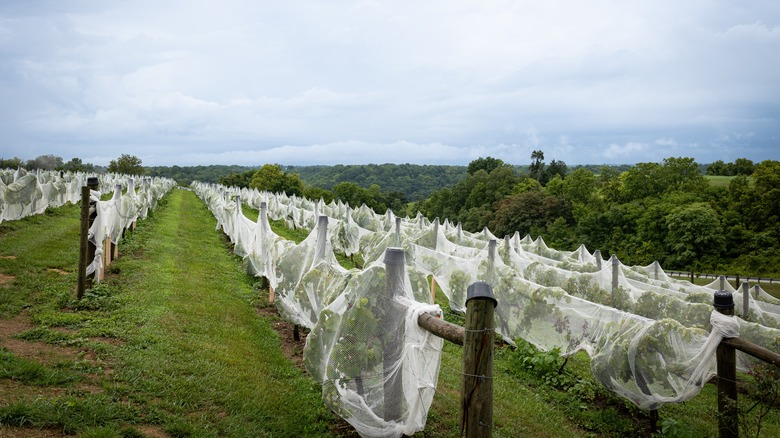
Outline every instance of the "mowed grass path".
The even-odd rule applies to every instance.
[[[118,363],[118,376],[140,390],[140,395],[181,419],[183,427],[196,434],[227,436],[306,436],[327,435],[333,417],[322,406],[320,387],[300,372],[281,352],[278,338],[267,320],[259,317],[253,304],[257,293],[237,258],[231,253],[223,235],[215,229],[215,220],[202,202],[190,191],[174,190],[157,220],[143,234],[142,253],[117,263],[120,272],[122,293],[129,298],[124,310],[128,320],[135,320],[139,328]]]
[[[216,219],[191,191],[173,190],[148,220],[138,221],[139,227],[120,244],[120,258],[110,266],[108,278],[88,291],[83,300],[75,301],[76,268],[78,264],[78,206],[67,206],[48,213],[0,226],[0,329],[0,436],[44,436],[35,430],[46,429],[51,437],[62,433],[84,437],[138,436],[275,437],[328,436],[344,424],[322,406],[320,387],[283,355],[278,337],[268,320],[258,314],[256,280],[246,275],[223,234],[215,229]]]

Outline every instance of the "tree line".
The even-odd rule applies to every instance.
[[[453,186],[437,190],[426,199],[410,205],[410,210],[419,210],[428,218],[448,218],[472,232],[487,227],[500,237],[517,232],[521,235],[542,236],[549,245],[558,249],[573,250],[583,243],[591,250],[600,249],[603,254],[615,254],[626,264],[648,265],[657,259],[666,269],[712,270],[738,275],[777,275],[780,256],[780,161],[769,160],[756,164],[750,176],[738,175],[732,178],[727,187],[711,185],[693,158],[671,157],[660,163],[639,163],[622,172],[610,167],[603,167],[597,174],[583,167],[570,172],[558,162],[549,173],[541,151],[535,151],[527,172],[516,172],[514,167],[496,159],[480,159],[470,163],[467,177]]]

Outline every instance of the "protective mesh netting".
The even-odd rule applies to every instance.
[[[541,238],[509,236],[500,241],[487,230],[472,234],[449,222],[429,221],[420,215],[415,219],[376,214],[365,206],[354,209],[340,202],[328,203],[245,189],[229,188],[196,182],[192,187],[212,211],[251,274],[267,277],[276,290],[278,310],[286,319],[311,329],[303,355],[308,370],[322,384],[324,403],[351,423],[362,436],[398,436],[423,430],[435,388],[440,362],[441,340],[416,326],[418,312],[441,312],[432,304],[428,276],[433,276],[455,311],[464,311],[467,287],[477,280],[489,283],[498,301],[496,320],[500,335],[509,342],[521,337],[543,350],[559,348],[564,355],[584,351],[590,355],[593,374],[606,387],[648,410],[692,398],[715,373],[714,350],[723,337],[740,337],[777,351],[780,340],[780,303],[760,289],[733,291],[738,317],[727,317],[712,310],[713,293],[720,285],[698,286],[668,277],[657,263],[646,266],[625,266],[613,257],[604,261],[598,251],[591,253],[583,246],[572,252],[550,249]],[[296,246],[271,232],[268,218],[311,231],[308,238]],[[364,270],[346,270],[337,263],[333,251],[362,255],[367,264]],[[241,212],[242,202],[260,211],[257,222],[248,220]],[[402,250],[402,270],[386,260]],[[739,354],[741,368],[746,369],[752,361]]]
[[[160,198],[177,185],[173,179],[142,177],[119,174],[88,174],[80,172],[65,172],[43,171],[28,172],[21,168],[17,170],[6,169],[0,170],[0,224],[5,220],[18,220],[24,217],[42,213],[48,208],[55,208],[65,204],[80,202],[82,187],[87,185],[89,176],[97,178],[98,190],[90,190],[90,200],[96,202],[95,210],[96,216],[89,230],[89,239],[96,247],[95,258],[88,263],[87,274],[92,274],[103,267],[104,259],[104,244],[107,239],[116,244],[121,237],[123,231],[138,219],[145,219],[150,210],[154,210]],[[112,199],[104,201],[99,198],[113,191]],[[135,185],[136,181],[140,182],[140,187],[136,189]],[[96,276],[95,280],[99,283],[100,277]]]
[[[21,168],[17,170],[7,169],[0,169],[0,223],[6,220],[18,220],[27,216],[43,213],[49,207],[54,208],[69,203],[79,202],[81,186],[86,184],[87,174],[66,172],[61,177],[60,172],[42,171],[28,172]]]
[[[148,177],[141,178],[132,176],[116,174],[102,174],[98,176],[99,181],[98,190],[90,190],[90,200],[96,202],[95,209],[97,214],[89,230],[89,241],[95,245],[95,256],[89,263],[87,267],[87,276],[103,268],[105,245],[107,240],[115,244],[121,239],[123,231],[130,227],[137,219],[146,219],[148,212],[155,209],[159,200],[177,184],[170,178]],[[108,200],[101,200],[102,190],[109,190],[113,187],[113,197]],[[94,281],[99,282],[101,277],[96,276]],[[136,181],[140,182],[140,186],[136,188]]]

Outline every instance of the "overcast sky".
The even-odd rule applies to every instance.
[[[29,159],[47,153],[104,165],[124,152],[140,157],[145,165],[256,164],[357,164],[374,163],[465,164],[481,156],[493,156],[514,164],[529,164],[532,150],[543,150],[547,161],[555,159],[575,164],[658,162],[669,156],[693,157],[701,163],[746,157],[755,161],[780,158],[780,0],[529,1],[489,0],[286,1],[175,1],[1,0],[0,5],[0,157]]]

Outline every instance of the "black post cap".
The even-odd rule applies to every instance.
[[[493,301],[495,307],[498,303],[493,294],[491,286],[487,283],[482,281],[477,281],[470,285],[467,289],[467,295],[466,304],[469,300],[477,298],[485,298],[489,299]]]
[[[735,304],[734,303],[733,296],[731,292],[722,290],[714,292],[714,299],[713,304],[716,309],[725,309],[734,308]]]
[[[97,177],[88,177],[87,184],[89,186],[97,186],[99,185]]]

